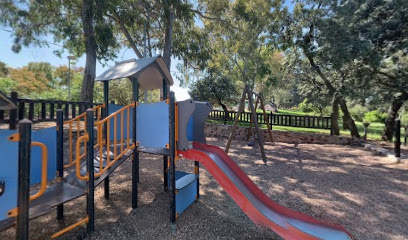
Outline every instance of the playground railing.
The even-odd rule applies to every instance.
[[[82,113],[87,109],[99,104],[85,102],[53,100],[35,99],[18,98],[18,94],[15,92],[11,92],[10,99],[16,104],[17,108],[13,110],[7,111],[0,110],[0,124],[4,123],[10,125],[9,129],[16,129],[16,125],[18,121],[24,119],[24,118],[28,119],[34,123],[39,122],[47,122],[56,120],[56,109],[63,109],[63,118],[66,120],[74,118]]]
[[[86,112],[83,113],[70,120],[64,121],[64,127],[67,126],[68,132],[69,151],[68,160],[69,160],[68,164],[64,165],[64,168],[68,168],[74,166],[76,161],[75,162],[73,158],[74,150],[74,139],[73,134],[75,130],[76,132],[76,136],[77,140],[75,145],[76,149],[77,157],[80,150],[80,144],[78,144],[78,141],[80,137],[87,134],[86,125],[87,121],[87,117]],[[95,114],[96,121],[100,121],[102,114],[102,110],[104,109],[105,105],[98,105],[91,109],[95,112],[94,116]],[[86,142],[85,145],[84,152],[81,156],[81,158],[85,157],[86,155]],[[94,146],[97,147],[97,145]]]
[[[97,147],[99,152],[99,172],[95,173],[95,177],[99,177],[101,175],[111,167],[127,152],[135,147],[135,143],[131,143],[130,120],[130,113],[135,106],[135,102],[130,104],[111,114],[107,117],[101,120],[99,120],[94,124],[97,131],[97,144],[94,146]],[[76,154],[76,160],[73,162],[76,163],[76,170],[77,178],[83,180],[87,180],[89,176],[83,176],[80,171],[81,159],[85,158],[86,152],[81,155],[79,148],[83,141],[85,145],[89,140],[89,135],[86,133],[77,139]],[[113,143],[113,158],[111,159],[110,153],[111,143]],[[113,140],[111,140],[111,124],[113,120]],[[105,167],[103,161],[104,158],[104,150],[106,150],[106,162]],[[120,139],[118,139],[118,127],[120,124]],[[125,122],[126,124],[126,138],[125,135]]]

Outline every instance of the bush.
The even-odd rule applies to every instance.
[[[349,111],[354,120],[359,121],[363,121],[365,114],[369,112],[369,109],[367,107],[357,104],[358,105],[354,105],[351,109],[350,107]]]
[[[313,105],[307,102],[308,100],[309,99],[305,99],[298,105],[298,109],[303,112],[308,113],[308,112],[312,112],[314,109]]]
[[[378,110],[374,110],[374,111],[367,112],[364,116],[363,121],[366,122],[375,123],[373,122],[384,123],[387,116],[387,114],[386,113],[382,113]]]

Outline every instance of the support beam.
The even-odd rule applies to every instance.
[[[263,142],[263,135],[261,135],[257,119],[256,111],[255,110],[253,104],[252,94],[248,91],[248,97],[249,103],[252,113],[254,117],[254,122],[255,128],[258,138],[259,145],[264,163],[266,164],[267,163],[267,159],[265,153]]]
[[[57,151],[56,155],[57,159],[57,176],[61,182],[63,181],[64,169],[63,148],[64,150],[63,143],[63,112],[60,108],[57,111],[57,120],[56,124],[57,128],[57,137],[56,141],[57,145]],[[64,211],[63,204],[61,204],[57,206],[57,220],[62,220],[64,216]]]
[[[88,180],[87,203],[87,217],[88,215],[87,232],[89,234],[94,234],[94,117],[93,119],[94,113],[92,109],[86,110],[87,122],[87,127],[86,125],[88,137],[87,152],[87,164]]]
[[[168,191],[168,172],[169,160],[168,156],[164,155],[163,156],[163,177],[164,181],[163,183],[164,191]],[[162,99],[165,100],[168,98],[167,91],[167,83],[165,79],[163,79],[163,88],[162,90],[163,94]],[[169,107],[169,111],[171,111],[170,109]]]
[[[169,143],[170,147],[169,151],[170,167],[170,171],[171,201],[171,213],[170,220],[171,224],[175,224],[177,216],[176,215],[176,208],[175,204],[176,204],[175,198],[176,192],[175,166],[175,112],[175,107],[174,92],[170,92],[170,113],[169,118],[170,116],[169,123],[170,121],[169,128],[169,138],[170,136]]]
[[[18,148],[18,186],[17,205],[18,213],[17,217],[16,238],[18,240],[29,240],[29,207],[30,185],[30,171],[31,149],[31,127],[32,123],[28,120],[21,120],[18,125],[20,138]]]
[[[226,145],[225,152],[228,153],[230,147],[238,122],[240,115],[243,110],[245,106],[245,98],[248,88],[249,87],[245,86],[244,91],[243,91],[240,103],[236,117],[234,121],[234,124]]]
[[[108,115],[109,117],[109,81],[104,81],[104,97],[105,113],[104,117],[105,119]],[[104,181],[104,195],[105,199],[109,199],[109,176],[107,176]],[[104,125],[104,138],[106,143],[108,142],[107,139],[107,121]],[[106,151],[107,151],[106,155],[108,159],[110,156],[110,146],[106,146]],[[103,161],[103,159],[100,159],[100,161]]]
[[[134,77],[130,80],[132,80],[133,96],[133,100],[135,104],[135,105],[133,113],[133,137],[132,139],[135,146],[133,150],[132,167],[132,208],[134,209],[138,207],[138,192],[139,172],[139,157],[138,146],[136,141],[137,131],[137,118],[136,120],[137,112],[137,103],[139,99],[139,93],[138,95],[139,90],[138,79]]]

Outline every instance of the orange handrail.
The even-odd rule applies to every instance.
[[[99,172],[94,174],[95,177],[99,177],[106,171],[128,151],[135,147],[135,143],[130,144],[130,132],[129,128],[130,118],[130,110],[135,107],[136,103],[131,103],[105,118],[101,120],[94,123],[97,129],[97,143],[94,147],[99,146],[99,155],[100,159],[99,164]],[[85,180],[89,180],[89,175],[83,176],[80,172],[81,159],[85,157],[87,153],[80,154],[80,146],[83,141],[85,145],[89,140],[89,136],[86,132],[85,134],[77,139],[76,146],[76,159],[73,161],[76,165],[76,174],[78,179]],[[127,146],[125,149],[123,145],[124,139],[123,131],[124,133],[124,121],[123,117],[125,116],[124,111],[127,111],[128,134],[127,135]],[[114,124],[113,129],[113,136],[114,138],[113,143],[115,147],[113,151],[113,159],[111,160],[109,152],[110,152],[109,146],[111,142],[110,138],[111,132],[110,134],[111,129],[110,122],[113,119]],[[120,138],[120,153],[118,153],[117,145],[118,141],[117,127],[118,121],[121,125],[120,128],[121,133]],[[106,167],[103,166],[103,156],[104,144],[106,145]],[[102,129],[106,123],[106,144],[104,141],[103,133]],[[119,115],[122,117],[121,121],[116,120]]]
[[[69,163],[65,165],[64,164],[64,168],[69,168],[75,165],[76,161],[76,158],[74,161],[73,156],[73,127],[73,123],[76,122],[77,139],[80,137],[81,133],[80,133],[83,128],[84,134],[88,133],[87,132],[86,129],[86,125],[87,119],[86,112],[85,112],[67,121],[64,121],[64,125],[68,125],[69,143]],[[92,108],[92,110],[96,111],[96,115],[97,121],[100,121],[102,108],[106,108],[105,107],[104,103],[103,105],[99,105]],[[84,123],[82,129],[81,126],[81,121],[85,122]],[[93,147],[97,147],[97,143],[96,145]],[[86,150],[86,146],[85,144],[85,148]]]
[[[30,196],[29,200],[31,201],[38,198],[39,197],[44,193],[47,187],[47,167],[48,157],[47,148],[45,144],[38,142],[32,142],[31,145],[33,147],[40,147],[42,152],[42,158],[41,177],[41,187],[39,191],[35,194],[31,196]]]
[[[81,225],[81,224],[88,223],[89,219],[88,215],[87,217],[81,220],[76,223],[69,226],[63,229],[58,232],[53,234],[51,237],[53,239],[58,237],[66,233],[67,232],[72,230],[77,227]]]

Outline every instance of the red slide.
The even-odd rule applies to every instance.
[[[351,235],[346,231],[343,227],[319,221],[305,214],[289,209],[278,204],[266,196],[225,152],[221,149],[215,146],[194,142],[193,148],[186,151],[179,151],[178,154],[184,158],[200,162],[210,173],[248,216],[253,221],[257,224],[268,227],[285,239],[300,239],[307,240],[316,239],[339,240],[352,239]]]

